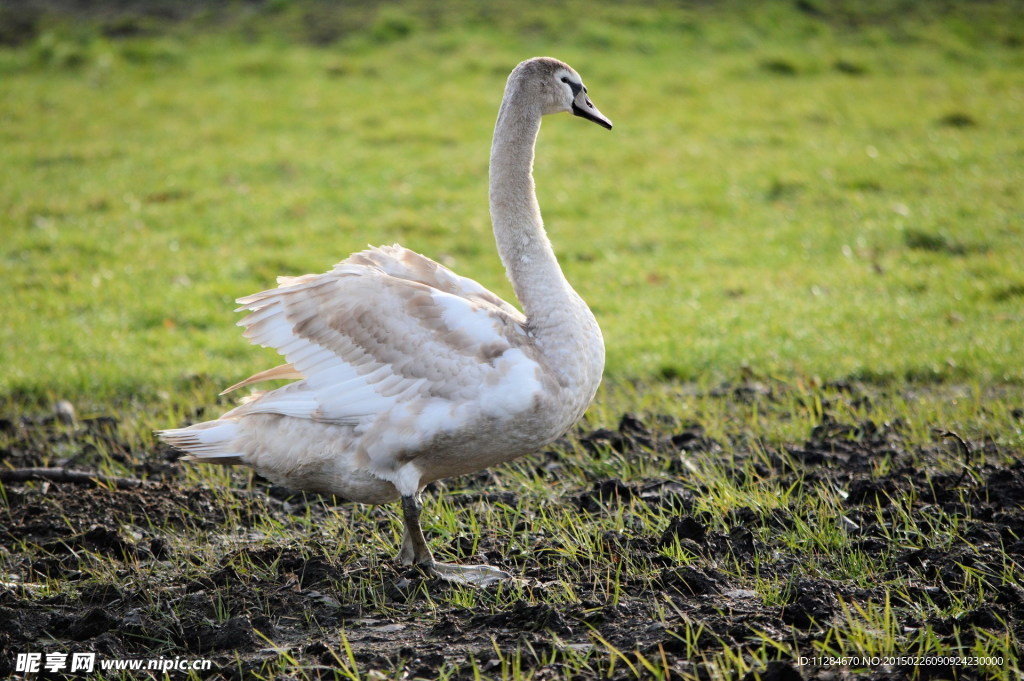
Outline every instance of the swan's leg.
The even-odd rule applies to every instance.
[[[422,506],[421,499],[417,496],[402,496],[402,505],[404,525],[404,532],[401,549],[396,560],[403,565],[423,565],[428,567],[434,564],[433,558],[424,538],[420,524],[420,517]]]
[[[422,505],[420,498],[416,496],[402,496],[403,519],[405,525],[401,549],[397,557],[398,562],[403,565],[418,565],[446,581],[475,586],[486,586],[497,581],[512,578],[508,573],[488,565],[458,565],[435,562],[426,542],[420,524]]]

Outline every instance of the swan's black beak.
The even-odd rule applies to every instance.
[[[577,116],[581,117],[594,122],[610,130],[613,126],[612,122],[597,109],[589,99],[585,89],[581,89],[576,95],[572,104],[572,113]]]

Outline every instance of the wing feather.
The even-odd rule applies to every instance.
[[[224,390],[219,394],[224,395],[233,391],[249,385],[269,380],[290,379],[300,379],[305,377],[301,372],[296,371],[292,364],[287,363],[270,369],[256,373],[248,378],[235,384]]]
[[[433,260],[399,245],[395,244],[391,246],[376,247],[353,255],[339,265],[360,264],[376,266],[390,276],[420,282],[438,290],[453,294],[463,298],[480,301],[503,311],[513,318],[525,323],[525,318],[521,312],[474,280],[459,275]]]
[[[423,437],[466,421],[474,408],[494,417],[530,406],[540,386],[536,374],[540,367],[524,350],[524,315],[474,281],[459,276],[431,260],[397,246],[360,252],[324,274],[282,278],[280,287],[241,298],[238,302],[249,314],[239,323],[252,343],[277,349],[289,364],[242,381],[239,386],[262,380],[261,376],[302,376],[301,380],[265,394],[231,411],[231,416],[270,413],[335,423],[366,426],[401,417]]]

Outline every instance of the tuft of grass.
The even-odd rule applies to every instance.
[[[905,233],[904,238],[907,248],[945,254],[952,256],[962,256],[973,250],[985,250],[984,246],[973,246],[956,241],[941,233],[928,232],[914,229],[908,229]]]
[[[938,121],[940,125],[956,128],[966,128],[978,126],[977,120],[969,114],[961,112],[952,112],[941,117]]]

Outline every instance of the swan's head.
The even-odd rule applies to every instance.
[[[539,104],[544,115],[567,112],[594,122],[608,129],[612,129],[612,122],[600,112],[589,99],[587,89],[578,73],[564,62],[548,57],[537,57],[520,63],[509,77],[510,86],[514,83],[526,88]]]

